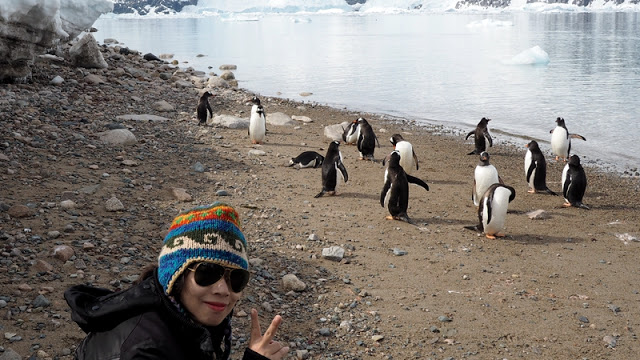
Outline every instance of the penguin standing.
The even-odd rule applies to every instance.
[[[571,148],[571,138],[575,138],[580,139],[586,141],[586,138],[580,135],[576,134],[570,134],[565,124],[565,120],[559,116],[556,120],[557,126],[549,132],[552,134],[551,139],[551,147],[552,151],[556,156],[556,161],[558,161],[560,156],[566,162],[569,157]]]
[[[339,149],[339,141],[332,141],[329,146],[322,165],[322,191],[315,196],[316,199],[322,196],[326,193],[330,195],[336,195],[336,191],[338,186],[342,180],[346,183],[348,180],[348,175],[343,163],[342,155]]]
[[[581,202],[586,190],[587,184],[587,180],[585,172],[580,162],[580,158],[576,155],[572,155],[569,159],[563,170],[562,177],[562,187],[563,196],[565,200],[564,207],[568,207],[572,206],[586,209],[590,208]]]
[[[526,179],[529,188],[528,193],[544,192],[553,195],[558,195],[549,189],[546,184],[546,162],[537,142],[533,140],[526,145],[528,149],[525,155],[524,168]]]
[[[357,148],[360,153],[360,160],[374,160],[374,154],[375,146],[378,141],[376,136],[372,128],[365,118],[360,117],[357,121],[358,126],[357,127],[358,138],[357,141]]]
[[[472,198],[474,205],[479,206],[479,200],[490,186],[496,183],[504,184],[503,183],[499,176],[496,168],[489,162],[490,156],[488,152],[482,152],[480,155],[480,161],[476,167],[474,173],[474,180],[472,194]]]
[[[251,100],[252,104],[253,103],[251,111],[249,128],[248,129],[248,134],[251,140],[252,144],[261,144],[264,140],[266,133],[266,118],[264,110],[262,106],[258,97],[254,96]]]
[[[209,97],[215,96],[210,92],[206,90],[200,98],[197,108],[198,126],[202,125],[206,125],[207,117],[207,110],[212,118],[213,116],[212,108],[209,103]]]
[[[289,166],[295,166],[299,168],[304,168],[311,167],[315,168],[320,167],[323,163],[324,157],[318,153],[314,151],[305,151],[298,155],[297,157],[293,158],[289,161]]]
[[[483,117],[477,125],[475,130],[470,131],[465,138],[466,141],[472,134],[474,135],[475,147],[474,151],[468,153],[468,155],[479,154],[488,151],[488,148],[492,146],[492,138],[488,130],[488,123],[491,119]]]
[[[413,171],[419,169],[418,159],[414,151],[411,143],[403,139],[402,135],[398,134],[394,134],[390,139],[390,141],[394,147],[394,150],[398,150],[400,157],[400,165],[408,175],[414,172]]]
[[[349,145],[353,145],[357,142],[358,138],[358,124],[357,120],[352,121],[343,132],[342,138],[345,143]]]
[[[516,193],[514,188],[503,184],[494,184],[489,187],[480,200],[480,205],[478,209],[478,215],[479,221],[478,230],[484,232],[485,236],[490,239],[494,239],[497,237],[504,237],[504,226],[509,203],[515,199]]]
[[[380,203],[383,208],[386,204],[390,214],[386,218],[390,220],[402,220],[411,223],[407,214],[409,191],[408,183],[414,183],[424,188],[429,191],[428,185],[422,180],[407,174],[400,164],[401,156],[399,152],[395,149],[390,155],[387,169],[385,171],[385,182],[380,197]]]

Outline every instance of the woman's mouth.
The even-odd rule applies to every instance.
[[[219,312],[223,311],[226,307],[226,304],[224,303],[210,302],[205,302],[206,305],[211,309],[215,311]]]

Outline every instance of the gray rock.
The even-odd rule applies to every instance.
[[[305,116],[294,115],[290,117],[293,119],[293,120],[305,123],[310,123],[314,121],[310,118],[306,116]]]
[[[122,202],[114,196],[115,197],[112,197],[106,201],[105,206],[106,210],[110,212],[114,212],[124,210],[124,206]]]
[[[22,360],[22,357],[16,352],[12,349],[11,348],[7,348],[0,356],[0,360]]]
[[[203,164],[199,162],[196,162],[193,166],[194,171],[198,173],[203,173],[205,170],[205,168]]]
[[[344,249],[338,246],[332,246],[328,248],[324,248],[322,251],[322,257],[328,260],[340,262],[343,258],[345,253]]]
[[[266,120],[267,124],[278,126],[291,125],[295,125],[296,123],[291,117],[281,112],[274,112],[276,113],[271,113],[266,115]]]
[[[168,112],[173,111],[176,109],[170,104],[165,100],[161,100],[152,104],[152,108],[157,111],[164,112]]]
[[[222,190],[217,190],[216,192],[216,196],[231,196],[231,194],[225,190],[224,190],[220,189]]]
[[[397,256],[403,256],[408,254],[408,252],[404,250],[397,248],[393,248],[392,250],[394,255]]]
[[[44,295],[40,294],[33,300],[31,304],[34,308],[47,307],[51,305],[51,303]]]
[[[528,219],[537,220],[543,220],[551,218],[550,214],[544,210],[542,209],[541,209],[529,212],[526,215],[530,218]]]
[[[253,149],[248,152],[249,155],[260,156],[265,156],[266,154],[266,152],[262,150]]]
[[[187,193],[185,189],[183,188],[171,188],[170,190],[172,195],[176,200],[184,202],[189,202],[193,200],[191,195]]]
[[[103,132],[98,134],[100,140],[104,143],[112,145],[133,145],[137,143],[137,139],[133,133],[127,129],[115,129],[109,131]]]
[[[121,120],[146,121],[154,122],[159,121],[168,121],[169,119],[165,117],[149,114],[128,114],[126,115],[122,115],[116,116],[116,119]]]
[[[50,82],[51,85],[61,85],[64,81],[64,79],[60,76],[58,75],[54,77]]]
[[[308,240],[311,241],[315,241],[319,240],[319,238],[317,234],[313,233],[309,235]]]
[[[53,253],[53,257],[60,260],[64,262],[68,261],[74,254],[74,250],[70,246],[64,245],[59,245],[54,248]]]
[[[70,61],[78,67],[91,68],[103,69],[108,67],[108,65],[104,59],[97,43],[92,34],[88,33],[69,49]]]
[[[342,135],[349,124],[349,122],[345,121],[344,123],[325,126],[324,131],[324,135],[330,139],[334,141],[342,141]]]
[[[249,118],[241,118],[229,115],[217,115],[212,118],[212,124],[226,128],[233,129],[241,129],[249,127]]]
[[[220,65],[219,70],[223,70],[221,71],[228,70],[236,70],[237,68],[237,66],[236,65],[228,64],[222,64],[224,65]]]
[[[230,87],[229,83],[225,80],[217,76],[212,76],[207,82],[207,86],[205,87],[214,88],[228,88]]]
[[[307,286],[303,281],[299,280],[297,276],[294,274],[287,274],[282,278],[282,282],[284,290],[287,291],[294,290],[292,291],[300,292],[305,290]]]

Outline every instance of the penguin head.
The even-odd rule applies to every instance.
[[[568,161],[569,166],[574,166],[576,167],[581,166],[580,160],[579,156],[574,154],[575,155],[571,155]]]
[[[479,125],[483,125],[486,126],[491,119],[485,117],[484,116],[481,120]]]
[[[556,122],[558,126],[564,126],[565,124],[565,120],[563,118],[559,117],[557,117],[556,121],[554,122]]]
[[[539,150],[539,146],[537,142],[534,139],[527,144],[525,145],[529,150],[534,151]]]
[[[394,134],[390,139],[390,141],[394,147],[394,149],[397,144],[397,143],[404,140],[402,136],[403,135],[398,134]]]
[[[331,142],[329,146],[329,150],[337,150],[340,144],[340,142],[335,140]]]
[[[488,152],[484,151],[480,154],[480,161],[485,164],[488,164],[489,162],[490,156]]]
[[[202,94],[201,99],[206,99],[212,96],[214,96],[214,94],[209,91],[206,91]]]
[[[361,117],[357,119],[357,123],[360,124],[365,125],[363,124],[368,124],[367,120],[362,117]]]
[[[399,151],[395,150],[389,154],[385,159],[386,160],[387,160],[389,165],[387,166],[391,167],[391,168],[400,166],[399,162],[401,157]]]
[[[261,101],[260,100],[257,96],[253,96],[252,98],[247,101],[255,105],[261,105]]]

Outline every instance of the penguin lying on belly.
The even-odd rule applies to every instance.
[[[320,167],[323,163],[325,157],[314,151],[305,151],[300,154],[296,157],[291,159],[289,162],[289,167],[294,166],[297,168],[305,168],[310,167],[315,168]]]
[[[409,183],[414,183],[424,188],[429,192],[429,186],[421,179],[406,174],[400,163],[401,156],[398,151],[393,151],[389,157],[388,166],[385,172],[385,182],[380,197],[380,203],[383,208],[386,204],[390,214],[386,219],[393,220],[400,220],[413,224],[407,214],[409,191]]]

